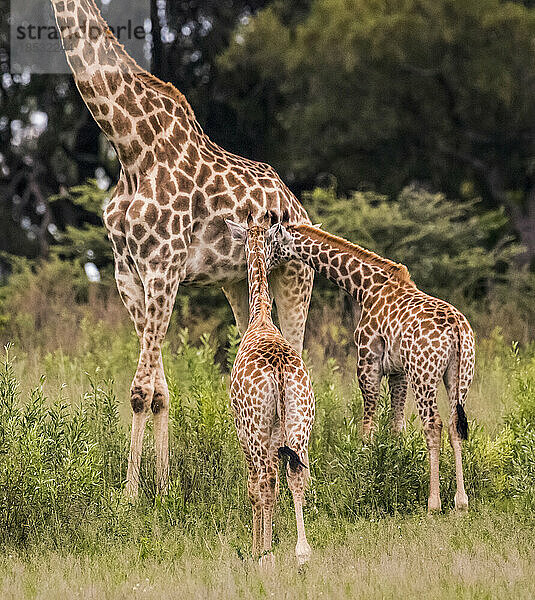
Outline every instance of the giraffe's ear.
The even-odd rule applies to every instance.
[[[321,229],[322,225],[322,223],[317,223],[319,224],[314,224],[313,226],[318,229]]]
[[[232,239],[244,243],[245,243],[247,230],[244,226],[227,219],[224,219],[229,229]]]

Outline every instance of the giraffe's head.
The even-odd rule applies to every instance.
[[[255,223],[250,214],[246,226],[237,223],[230,220],[225,220],[232,238],[244,245],[247,260],[249,263],[249,256],[254,247],[263,249],[265,254],[266,268],[268,272],[280,262],[273,254],[274,246],[272,241],[282,227],[281,223],[277,223],[268,228],[264,225],[268,218],[266,217],[263,224]]]
[[[282,220],[274,224],[266,233],[266,259],[268,271],[284,263],[299,258],[296,248],[293,233],[294,229],[300,225],[290,224],[288,215],[285,211],[282,216]],[[268,213],[272,222],[276,219],[275,215]],[[314,226],[319,229],[321,228],[321,223]]]
[[[268,269],[275,268],[281,264],[297,257],[294,241],[290,231],[281,223],[277,223],[268,230],[266,237],[266,260]]]

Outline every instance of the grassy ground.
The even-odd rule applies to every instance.
[[[151,431],[146,437],[142,492],[137,506],[128,505],[122,495],[128,439],[128,388],[137,358],[137,342],[130,329],[113,329],[87,322],[76,351],[26,352],[14,347],[0,369],[0,530],[5,540],[0,556],[0,598],[7,598],[397,598],[531,598],[535,596],[534,484],[535,480],[535,351],[508,347],[498,333],[479,343],[477,373],[467,406],[473,432],[464,452],[468,494],[472,503],[467,516],[453,513],[453,462],[446,436],[440,465],[444,513],[430,518],[425,513],[428,480],[425,444],[409,398],[407,430],[399,440],[389,435],[388,406],[384,394],[377,435],[372,446],[363,446],[360,439],[361,398],[352,381],[349,358],[341,368],[332,361],[311,365],[317,401],[317,418],[311,443],[312,479],[305,515],[313,556],[306,572],[298,574],[294,560],[295,526],[289,494],[283,482],[275,523],[275,570],[263,573],[250,557],[250,512],[245,487],[245,472],[228,406],[226,369],[214,360],[223,354],[205,339],[192,344],[182,331],[166,349],[165,360],[171,395],[171,492],[165,500],[154,496]],[[231,341],[227,353],[230,362],[236,345]]]
[[[305,573],[297,573],[293,557],[293,529],[283,525],[284,537],[276,547],[276,566],[272,572],[264,572],[251,560],[240,555],[240,549],[230,543],[226,536],[213,530],[184,535],[178,525],[173,533],[152,539],[149,546],[129,541],[103,548],[94,554],[52,552],[4,555],[0,562],[0,597],[6,600],[26,598],[45,599],[65,598],[74,599],[135,598],[157,599],[174,598],[283,598],[292,599],[319,598],[533,598],[535,594],[535,546],[532,532],[533,518],[487,508],[478,509],[463,517],[450,514],[430,518],[422,514],[376,520],[360,520],[355,523],[315,521],[309,527],[314,554]]]

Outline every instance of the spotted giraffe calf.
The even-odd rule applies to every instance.
[[[245,455],[249,471],[248,489],[253,511],[253,555],[261,554],[261,564],[272,564],[272,517],[278,489],[278,457],[288,456],[287,479],[294,501],[298,538],[295,553],[300,566],[308,560],[311,552],[305,533],[302,508],[308,472],[308,443],[315,412],[314,397],[308,373],[300,356],[283,337],[271,320],[271,301],[268,288],[265,251],[265,229],[256,225],[251,226],[251,218],[247,228],[227,220],[232,237],[244,244],[248,271],[250,321],[238,351],[231,375],[230,395],[239,440]],[[260,538],[263,528],[263,544]]]
[[[414,392],[428,447],[430,467],[429,511],[440,510],[439,475],[439,458],[442,424],[436,401],[438,384],[442,378],[448,393],[450,406],[449,437],[455,456],[457,490],[455,498],[456,509],[467,509],[468,501],[464,486],[461,450],[461,440],[467,438],[468,428],[464,404],[474,373],[474,336],[467,319],[455,308],[446,302],[423,293],[414,284],[405,266],[390,261],[345,240],[308,225],[290,225],[286,227],[281,224],[271,228],[268,240],[268,269],[285,260],[298,258],[348,292],[358,303],[362,315],[354,335],[358,351],[357,375],[364,402],[363,434],[370,437],[382,376],[388,377],[391,394],[393,429],[398,433],[404,425],[404,408],[409,381]]]

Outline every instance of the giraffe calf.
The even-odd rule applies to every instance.
[[[285,226],[271,227],[267,241],[268,267],[298,258],[348,292],[356,301],[360,310],[360,318],[355,334],[357,349],[357,375],[364,402],[363,433],[365,438],[371,436],[382,376],[388,377],[391,394],[393,429],[398,433],[404,426],[404,407],[409,383],[412,387],[426,438],[430,465],[429,511],[439,510],[441,506],[439,487],[439,458],[442,424],[437,405],[437,388],[442,379],[447,390],[450,404],[449,436],[455,457],[457,491],[455,497],[455,508],[467,509],[468,500],[464,486],[461,450],[462,440],[467,438],[468,425],[464,409],[465,401],[474,374],[474,336],[466,317],[449,303],[424,293],[416,287],[405,266],[393,262],[348,241],[306,224]]]
[[[250,321],[240,345],[231,374],[230,396],[239,440],[244,452],[249,472],[248,491],[253,513],[253,555],[260,555],[260,564],[273,565],[272,542],[272,517],[278,491],[278,476],[279,458],[288,457],[287,481],[293,497],[298,537],[295,553],[299,564],[303,564],[310,558],[311,550],[306,538],[303,517],[304,494],[308,476],[308,443],[315,412],[314,397],[308,373],[300,356],[283,337],[271,320],[271,302],[268,287],[265,251],[265,229],[257,225],[252,225],[249,219],[247,228],[227,220],[232,237],[244,243],[248,270]]]

